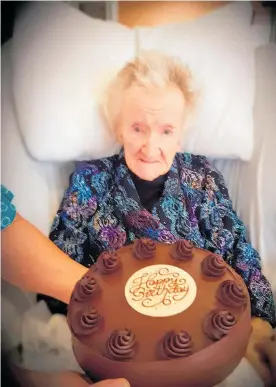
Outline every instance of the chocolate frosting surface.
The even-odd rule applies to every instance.
[[[103,252],[99,257],[96,263],[96,265],[98,269],[102,274],[106,274],[111,273],[119,269],[121,265],[121,263],[119,257],[115,251],[110,252],[106,251],[108,252]]]
[[[239,307],[245,306],[247,302],[247,298],[243,290],[242,286],[235,281],[231,280],[226,280],[220,284],[219,289],[218,287],[217,297],[221,303],[222,303],[227,306],[234,307],[238,308]]]
[[[97,331],[100,327],[102,322],[102,318],[99,314],[96,308],[92,306],[84,306],[83,308],[79,309],[77,313],[75,313],[71,321],[71,327],[73,331],[76,335],[83,336],[89,335]]]
[[[188,260],[192,258],[193,245],[191,241],[181,239],[176,242],[172,250],[172,256],[177,260]]]
[[[162,351],[165,357],[168,358],[176,358],[188,356],[192,354],[193,344],[192,346],[192,341],[190,336],[187,332],[182,330],[183,331],[177,332],[172,331],[167,333],[162,342]]]
[[[226,336],[232,328],[237,322],[235,316],[228,311],[223,309],[219,309],[210,312],[206,318],[203,324],[203,329],[206,335],[212,340],[219,340]]]
[[[97,281],[94,276],[89,275],[85,275],[77,284],[75,290],[74,295],[77,301],[85,301],[91,298],[91,297],[99,288]]]
[[[129,329],[125,329],[121,330],[117,330],[112,333],[109,338],[107,342],[106,349],[107,357],[114,360],[127,360],[132,359],[135,355],[137,345],[134,333]]]
[[[209,254],[202,262],[202,271],[204,275],[212,277],[220,277],[224,275],[227,269],[224,261],[222,257],[216,254]]]
[[[145,238],[135,241],[133,248],[133,254],[136,258],[141,259],[146,259],[153,258],[155,255],[156,250],[156,246],[155,242],[149,239]]]
[[[134,257],[134,245],[125,246],[116,252],[121,263],[118,269],[103,275],[96,264],[91,267],[88,274],[95,278],[100,290],[95,292],[90,299],[79,301],[75,296],[77,284],[68,308],[68,321],[73,334],[73,349],[81,368],[89,371],[96,381],[104,379],[124,377],[128,379],[132,387],[182,387],[186,384],[190,387],[212,387],[227,377],[239,363],[245,352],[250,334],[250,299],[245,285],[241,277],[223,261],[224,275],[213,277],[205,275],[203,262],[210,252],[194,247],[191,260],[174,259],[172,255],[174,245],[155,243],[155,253],[150,261]],[[139,270],[160,264],[182,269],[192,277],[197,286],[196,297],[190,306],[182,312],[166,317],[150,317],[136,311],[126,300],[127,282]],[[219,293],[220,284],[228,280],[237,282],[246,296],[247,304],[242,308],[226,305],[220,299]],[[91,306],[92,302],[100,319],[95,332],[84,334],[86,326],[76,329],[75,321],[85,306]],[[141,296],[150,297],[154,294],[158,294],[158,305],[162,304],[162,284],[151,278],[150,289],[140,278],[138,283],[137,298],[141,290]],[[175,269],[171,271],[164,295],[177,303],[180,296],[185,294],[180,292],[179,278],[174,277]],[[191,295],[187,285],[184,300]],[[124,332],[127,326],[127,333],[120,336],[117,332]],[[156,303],[152,302],[150,308],[156,308]]]

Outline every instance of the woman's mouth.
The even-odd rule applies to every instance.
[[[155,160],[149,160],[142,159],[138,160],[146,164],[154,164],[159,162]]]

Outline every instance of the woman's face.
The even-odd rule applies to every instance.
[[[160,88],[153,86],[149,88],[133,86],[125,92],[120,115],[118,131],[120,139],[124,147],[126,163],[132,172],[142,179],[151,181],[168,172],[173,162],[175,155],[180,149],[180,143],[184,118],[184,109],[185,103],[183,95],[177,87],[171,86]]]

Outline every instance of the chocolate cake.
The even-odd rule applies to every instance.
[[[94,381],[110,378],[124,377],[128,379],[132,387],[155,387],[214,386],[228,376],[239,363],[245,352],[250,333],[250,299],[245,285],[240,276],[217,255],[195,247],[189,241],[181,240],[172,245],[156,243],[148,239],[139,239],[133,244],[112,252],[103,252],[97,262],[75,286],[68,310],[68,322],[72,332],[74,353],[80,365]]]

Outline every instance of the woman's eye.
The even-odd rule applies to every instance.
[[[135,126],[134,129],[135,132],[137,133],[141,132],[141,128],[137,126]]]
[[[163,132],[163,134],[167,135],[171,135],[172,134],[172,130],[168,129],[165,129]]]

